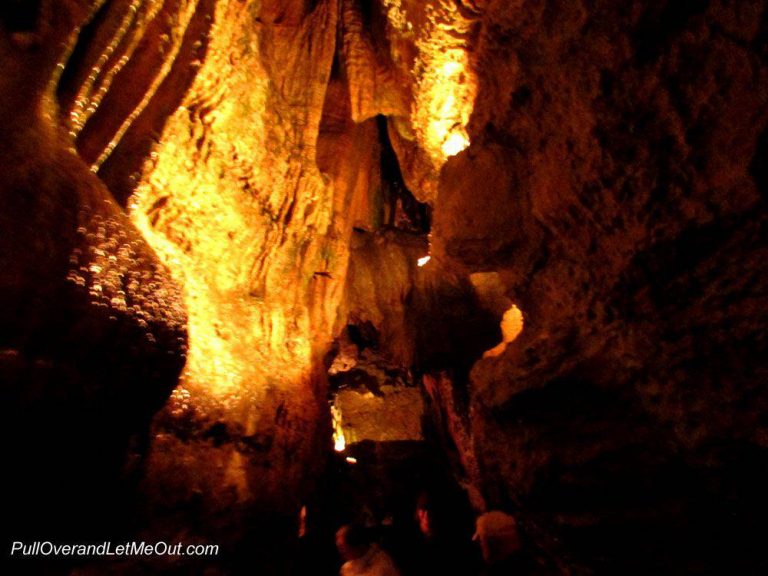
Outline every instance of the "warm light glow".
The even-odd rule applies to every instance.
[[[302,505],[299,515],[299,522],[298,537],[302,538],[306,535],[307,529],[307,509],[305,505]]]
[[[255,255],[257,233],[246,233],[259,225],[258,212],[251,207],[253,203],[241,190],[243,178],[256,179],[256,167],[246,173],[232,170],[230,157],[248,158],[254,167],[261,161],[258,152],[264,148],[260,116],[251,113],[248,124],[242,122],[242,109],[259,109],[266,105],[267,82],[251,81],[247,91],[241,94],[237,106],[229,98],[216,107],[207,106],[206,98],[221,99],[215,94],[223,89],[218,77],[202,74],[197,77],[192,97],[169,118],[161,140],[144,167],[145,175],[129,204],[131,219],[182,287],[189,316],[189,354],[182,381],[220,399],[233,399],[245,383],[264,381],[271,365],[254,357],[262,350],[267,358],[273,357],[265,345],[274,330],[280,332],[280,321],[249,297],[249,275]],[[217,67],[222,76],[233,82],[246,72],[223,59]],[[201,158],[199,148],[204,141],[206,158]]]
[[[183,289],[188,316],[189,353],[182,381],[197,403],[202,396],[230,406],[243,400],[257,405],[261,394],[273,394],[276,387],[299,386],[311,370],[311,339],[313,335],[307,306],[297,305],[301,273],[297,244],[310,253],[308,235],[322,233],[331,208],[326,182],[287,153],[299,144],[289,140],[282,141],[269,131],[282,129],[267,123],[271,82],[261,63],[257,38],[235,26],[214,29],[207,57],[183,103],[168,120],[159,141],[145,165],[128,209],[132,220]],[[296,189],[313,199],[313,217],[304,219],[302,208],[309,203],[306,198],[296,199],[295,206],[286,200]],[[301,223],[299,232],[284,229],[289,211]],[[233,46],[244,49],[238,60],[232,57]],[[215,22],[228,22],[226,14],[215,17]],[[270,138],[281,143],[279,151]],[[217,10],[226,10],[225,2]]]
[[[346,462],[350,464],[357,464],[357,459],[353,457],[346,457]]]
[[[458,74],[463,70],[462,66],[459,62],[451,61],[447,61],[442,67],[440,71],[441,76],[447,79],[452,77]]]
[[[466,128],[473,110],[476,93],[476,81],[462,37],[468,34],[473,22],[464,18],[455,7],[442,3],[438,8],[427,8],[428,22],[420,39],[416,42],[419,52],[419,58],[415,72],[417,83],[412,119],[418,141],[428,153],[438,170],[447,159],[468,147],[470,143]]]
[[[341,411],[332,404],[331,409],[332,424],[333,430],[334,450],[338,452],[343,452],[346,448],[346,441],[342,425],[342,418]]]
[[[519,308],[513,304],[503,315],[500,325],[502,333],[502,342],[494,348],[489,350],[484,353],[483,358],[500,356],[505,350],[508,344],[514,341],[519,336],[522,331],[524,326],[523,315]]]
[[[417,264],[420,268],[424,266],[431,260],[431,257],[432,256],[428,255],[417,259]]]
[[[502,332],[503,342],[508,343],[513,342],[523,330],[523,316],[521,311],[514,303],[504,314],[500,325]]]
[[[413,26],[409,20],[406,12],[402,5],[401,0],[383,0],[383,2],[387,12],[387,16],[391,25],[401,33],[407,33],[413,31]]]
[[[450,157],[455,155],[462,151],[469,146],[470,143],[468,137],[463,133],[453,132],[443,144],[441,149],[446,157]]]

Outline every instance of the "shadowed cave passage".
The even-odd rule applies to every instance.
[[[763,0],[736,2],[426,0],[43,0],[0,5],[0,435],[7,488],[2,497],[3,573],[78,576],[109,574],[338,574],[342,563],[334,538],[340,523],[359,521],[395,559],[403,576],[427,573],[593,575],[760,575],[768,572],[765,552],[768,472],[766,135],[768,131],[768,7]],[[64,543],[145,541],[219,546],[215,555],[24,556],[11,554],[14,541]],[[481,542],[471,542],[477,518]]]
[[[431,212],[429,204],[418,202],[409,190],[403,178],[397,156],[390,141],[388,123],[386,117],[379,115],[376,120],[381,150],[381,189],[383,209],[382,225],[421,234],[429,234],[431,223]]]

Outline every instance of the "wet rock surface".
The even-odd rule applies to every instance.
[[[63,50],[72,39],[74,29],[88,17],[89,5],[64,2],[56,23],[32,17],[22,31],[13,31],[23,23],[4,19],[0,52],[6,75],[0,93],[3,147],[0,156],[3,174],[0,190],[2,237],[0,241],[0,372],[2,376],[3,448],[6,459],[8,490],[4,497],[4,538],[96,538],[97,528],[111,534],[126,519],[139,469],[138,463],[146,448],[148,423],[172,391],[182,367],[186,351],[186,313],[179,288],[103,184],[74,151],[68,135],[58,124],[50,86]],[[50,4],[40,6],[40,18],[50,13]]]

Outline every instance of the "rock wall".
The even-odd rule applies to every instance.
[[[480,84],[470,127],[471,148],[448,162],[441,175],[432,240],[435,257],[470,271],[497,272],[509,299],[523,311],[525,328],[500,356],[479,360],[471,373],[471,429],[488,505],[518,510],[533,539],[572,573],[758,573],[766,568],[759,552],[766,498],[761,487],[766,480],[765,301],[765,181],[762,175],[767,115],[766,10],[764,3],[617,2],[489,2],[473,56]]]
[[[4,169],[0,189],[2,237],[0,241],[0,372],[3,413],[1,434],[10,484],[4,496],[4,536],[15,538],[94,538],[94,525],[109,531],[130,506],[128,494],[140,471],[134,456],[146,446],[148,422],[174,388],[187,351],[186,313],[180,292],[161,263],[107,189],[75,151],[70,134],[60,125],[54,91],[79,27],[90,18],[94,7],[86,2],[62,2],[55,15],[52,3],[28,3],[28,18],[17,19],[25,12],[16,5],[15,19],[3,12],[0,33],[0,60],[5,71],[0,86],[0,165]]]

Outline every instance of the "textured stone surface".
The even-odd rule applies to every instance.
[[[379,442],[386,441],[417,441],[423,439],[421,420],[423,413],[421,393],[418,388],[410,388],[402,386],[385,385],[378,387],[378,393],[352,389],[340,391],[336,396],[335,404],[342,414],[343,430],[348,443],[352,443],[367,440]]]
[[[129,203],[131,213],[155,247],[181,277],[190,311],[190,357],[180,385],[154,425],[154,440],[143,485],[150,528],[164,538],[181,538],[195,524],[198,537],[223,543],[226,562],[272,571],[287,563],[279,551],[295,537],[297,516],[309,482],[319,469],[321,453],[331,445],[322,376],[318,371],[316,341],[327,341],[334,320],[337,267],[345,265],[343,258],[333,262],[331,219],[334,206],[334,189],[315,165],[318,138],[336,44],[337,2],[331,1],[304,5],[300,3],[216,2],[206,55],[180,105],[169,117]]]
[[[445,445],[476,505],[516,512],[531,544],[568,574],[760,573],[767,463],[765,212],[768,154],[767,12],[764,2],[448,1],[46,0],[0,6],[0,154],[2,342],[0,352],[5,412],[4,439],[35,432],[10,452],[12,461],[36,464],[16,483],[44,493],[50,468],[83,467],[61,490],[108,486],[122,465],[142,479],[137,533],[147,537],[222,539],[229,545],[217,571],[283,570],[298,511],[330,442],[323,357],[343,329],[371,333],[386,364],[421,377],[436,437]],[[431,206],[434,224],[429,237],[392,198],[397,186]],[[184,306],[189,311],[189,361],[177,386],[186,345]],[[147,421],[170,394],[151,430]],[[62,445],[82,446],[71,461]],[[396,155],[400,182],[385,158]],[[60,491],[40,501],[39,509],[57,501]],[[182,301],[161,260],[181,287]]]
[[[495,271],[524,315],[525,329],[501,356],[478,361],[471,375],[472,433],[489,505],[518,508],[538,542],[564,561],[564,568],[586,573],[759,572],[760,519],[766,512],[766,498],[758,487],[766,479],[765,290],[768,280],[759,263],[766,255],[764,185],[760,175],[766,122],[765,11],[764,3],[650,3],[490,2],[476,47],[480,86],[470,129],[471,147],[444,167],[435,215],[432,246],[437,256],[476,271]]]
[[[43,2],[27,22],[3,18],[0,34],[0,60],[5,71],[0,88],[0,165],[4,170],[0,186],[0,301],[0,372],[3,413],[2,442],[10,486],[4,495],[5,527],[15,530],[13,537],[94,537],[94,526],[101,525],[108,534],[130,504],[123,490],[133,482],[138,469],[134,456],[145,446],[148,422],[169,395],[183,366],[186,349],[186,314],[180,292],[168,273],[103,184],[74,151],[70,136],[59,126],[53,91],[61,70],[57,66],[93,7],[87,3],[63,2],[57,7]]]

